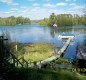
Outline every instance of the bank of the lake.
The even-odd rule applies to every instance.
[[[60,35],[64,32],[66,34],[71,34],[71,33],[75,35],[74,41],[71,42],[71,43],[65,52],[64,57],[65,58],[70,59],[68,60],[72,59],[73,60],[76,56],[76,50],[77,42],[81,44],[83,44],[83,42],[86,36],[85,37],[86,33],[86,26],[78,25],[80,26],[70,26],[66,27],[68,26],[64,27],[66,26],[55,28],[54,28],[47,26],[43,27],[45,26],[41,26],[38,24],[31,24],[27,25],[17,25],[14,27],[4,26],[0,26],[0,34],[7,33],[8,33],[12,42],[14,42],[16,39],[16,42],[23,43],[28,43],[26,44],[31,43],[42,43],[40,42],[45,43],[49,43],[54,44],[58,47],[62,47],[64,45],[65,41],[63,40],[59,40],[58,37]]]
[[[55,55],[56,55],[55,50],[56,49],[58,53],[59,49],[60,48],[55,45],[56,44],[46,43],[31,43],[27,44],[17,43],[17,52],[14,48],[16,45],[15,43],[11,43],[9,46],[11,47],[9,47],[12,53],[19,58],[24,57],[25,60],[29,62],[35,62],[44,60],[49,58]],[[60,58],[57,59],[53,62],[56,64],[58,64],[69,63],[68,59]]]

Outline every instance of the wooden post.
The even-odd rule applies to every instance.
[[[3,59],[3,54],[2,43],[2,36],[0,36],[0,63],[2,63]]]
[[[16,51],[17,53],[17,43],[15,46]]]
[[[4,39],[4,37],[2,36],[0,36],[0,60],[3,60],[5,56],[5,52],[4,45],[4,40],[8,40],[9,39]]]

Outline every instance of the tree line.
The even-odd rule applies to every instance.
[[[67,26],[80,25],[86,25],[86,14],[85,14],[81,16],[80,16],[77,14],[71,15],[73,14],[62,14],[56,15],[53,13],[48,17],[50,18],[45,18],[42,20],[40,20],[39,24],[41,25],[45,25],[52,26],[53,24],[57,24],[59,26]]]
[[[31,22],[29,18],[25,18],[21,16],[17,17],[11,16],[10,17],[2,18],[0,16],[0,25],[4,26],[5,25],[9,26],[19,24],[30,24]]]

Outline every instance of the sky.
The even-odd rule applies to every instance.
[[[38,20],[40,19],[47,18],[49,17],[51,13],[60,14],[77,14],[82,15],[83,13],[83,9],[86,8],[86,0],[0,0],[0,17],[17,16],[15,17],[19,16],[28,17],[32,20]]]

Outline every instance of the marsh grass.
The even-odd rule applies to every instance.
[[[52,44],[48,43],[32,43],[34,44],[29,44],[31,45],[27,46],[24,47],[25,51],[24,57],[26,61],[27,60],[28,61],[29,60],[33,61],[32,62],[46,59],[51,56],[52,56],[54,52],[53,52],[52,48]]]

